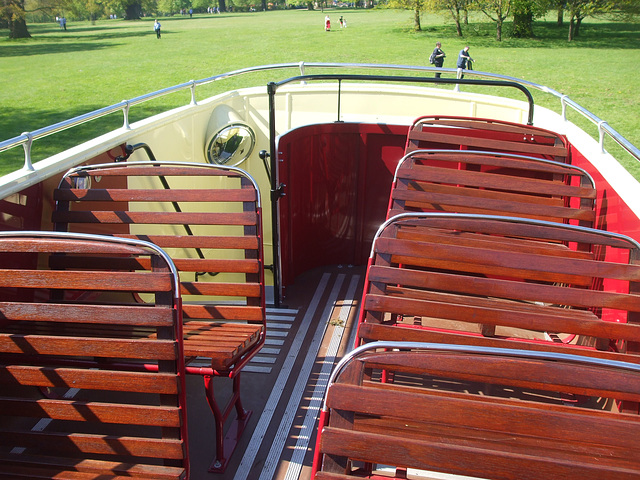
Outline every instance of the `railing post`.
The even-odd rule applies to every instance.
[[[33,137],[31,133],[25,132],[21,135],[25,135],[27,137],[27,141],[22,145],[24,150],[25,155],[25,159],[23,169],[29,171],[34,171],[31,159],[31,149],[33,141]]]
[[[195,80],[191,80],[191,88],[190,86],[191,92],[191,105],[197,105],[195,94],[195,90],[196,84]]]
[[[305,75],[305,66],[304,61],[302,61],[299,63],[300,75],[303,76]],[[305,82],[304,80],[299,83],[302,85],[306,85],[306,80]]]
[[[605,121],[600,121],[598,124],[599,142],[601,150],[602,153],[606,153],[604,146],[604,138],[605,134],[604,125],[608,125],[609,124]]]
[[[126,104],[125,105],[123,109],[123,113],[124,119],[123,128],[127,130],[130,130],[129,117],[128,119],[129,115],[130,104],[129,100],[124,100],[122,101]]]
[[[566,114],[567,108],[566,101],[565,101],[568,97],[567,95],[563,95],[560,100],[561,101],[562,113],[562,117],[564,121],[567,121],[567,117]]]

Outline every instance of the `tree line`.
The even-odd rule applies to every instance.
[[[640,1],[636,0],[388,0],[388,6],[395,8],[401,8],[413,10],[414,14],[414,30],[421,30],[420,19],[421,12],[434,11],[444,11],[451,16],[455,24],[458,36],[463,36],[462,25],[468,23],[468,15],[470,11],[480,11],[488,17],[496,26],[496,41],[502,41],[504,24],[510,17],[513,21],[511,35],[517,37],[532,37],[534,20],[545,16],[552,11],[557,12],[558,23],[563,24],[565,17],[569,19],[567,40],[572,42],[579,34],[582,20],[589,16],[609,14],[619,16],[631,16],[640,14]]]
[[[463,25],[468,23],[469,11],[482,11],[496,26],[496,41],[502,41],[504,24],[509,18],[513,20],[510,35],[517,37],[532,37],[534,20],[547,15],[551,11],[556,11],[559,25],[568,17],[568,41],[574,40],[579,34],[582,20],[589,16],[609,14],[620,16],[640,15],[640,0],[378,0],[390,7],[407,9],[414,11],[414,28],[421,31],[420,16],[423,12],[444,11],[453,18],[458,36],[463,36]],[[267,0],[0,0],[0,28],[9,28],[9,38],[30,38],[27,26],[27,14],[35,15],[39,13],[45,17],[62,16],[68,11],[74,18],[94,20],[112,13],[129,20],[140,18],[144,12],[151,15],[162,13],[174,13],[191,10],[205,12],[210,7],[217,6],[217,11],[224,12],[228,9],[227,2],[242,8],[251,4],[259,4],[262,11],[267,9]],[[281,0],[281,6],[307,4],[314,5],[310,0]]]

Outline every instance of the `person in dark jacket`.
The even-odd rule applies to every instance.
[[[433,62],[434,65],[439,68],[442,68],[443,66],[445,56],[446,56],[444,52],[441,48],[441,42],[436,42],[435,48],[432,54]],[[440,78],[442,73],[438,72],[435,75],[436,78]]]

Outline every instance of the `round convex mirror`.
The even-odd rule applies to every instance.
[[[205,154],[208,162],[214,164],[221,165],[234,166],[238,165],[248,158],[254,148],[255,142],[255,134],[248,125],[240,123],[234,123],[225,126],[212,136],[206,146]]]

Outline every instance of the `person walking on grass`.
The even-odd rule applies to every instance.
[[[441,42],[437,41],[435,48],[430,57],[430,63],[434,64],[438,68],[443,68],[444,59],[446,56],[444,52],[441,48]],[[441,73],[437,72],[435,75],[436,78],[441,78]]]
[[[156,31],[157,39],[159,39],[161,38],[161,26],[160,22],[156,19],[153,26],[155,33]]]
[[[460,79],[464,78],[464,74],[463,70],[467,69],[471,69],[471,64],[474,60],[470,57],[469,50],[469,46],[465,46],[460,52],[458,57],[457,64],[457,78]]]

